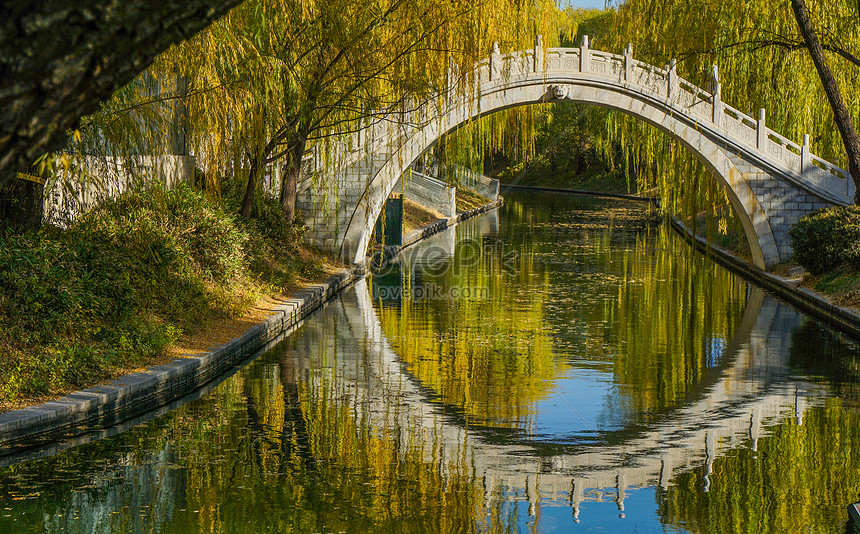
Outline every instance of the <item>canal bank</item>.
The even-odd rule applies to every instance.
[[[222,378],[296,329],[305,317],[367,274],[372,262],[366,262],[340,271],[322,282],[302,288],[274,308],[265,321],[250,328],[241,335],[202,354],[187,354],[172,361],[115,379],[104,385],[88,388],[42,404],[0,414],[0,455],[5,455],[67,439],[118,424],[164,406]],[[499,207],[504,201],[501,199],[432,223],[407,234],[401,246],[389,247],[375,254],[376,258],[392,258],[402,250],[458,223]]]

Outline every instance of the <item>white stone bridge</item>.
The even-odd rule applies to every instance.
[[[622,56],[590,49],[587,36],[579,48],[543,48],[540,37],[533,50],[500,54],[497,45],[489,58],[476,64],[472,85],[451,68],[449,94],[408,112],[395,112],[335,144],[337,157],[315,157],[314,176],[299,184],[298,208],[305,212],[313,243],[340,255],[345,261],[357,263],[364,259],[375,222],[399,175],[444,134],[475,118],[510,107],[538,103],[567,101],[592,104],[624,112],[650,123],[686,146],[723,186],[747,235],[755,265],[765,268],[791,257],[788,229],[799,217],[824,206],[852,204],[855,187],[847,172],[811,154],[808,135],[800,145],[767,128],[764,109],[754,119],[724,103],[719,83],[711,93],[677,76],[675,62],[663,69],[635,60],[630,46]]]

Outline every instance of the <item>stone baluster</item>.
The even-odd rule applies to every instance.
[[[811,165],[810,138],[809,134],[805,134],[803,137],[803,141],[801,149],[801,167],[800,174],[803,175],[807,173],[810,169]]]
[[[585,73],[590,72],[590,58],[589,43],[589,39],[588,35],[583,35],[582,42],[580,49],[580,72]]]
[[[634,61],[633,56],[633,47],[632,43],[628,43],[627,47],[625,48],[624,55],[624,80],[628,82],[633,82],[633,65]]]
[[[705,438],[705,450],[706,456],[704,473],[703,478],[703,492],[708,492],[710,487],[710,476],[713,471],[713,463],[715,458],[716,442],[714,432],[713,430],[707,430]]]
[[[544,55],[543,42],[542,35],[537,35],[536,39],[536,43],[534,49],[533,68],[533,72],[538,73],[542,73],[544,70]]]
[[[679,82],[677,72],[677,59],[672,59],[668,67],[668,80],[667,95],[669,99],[676,98],[679,93]]]
[[[449,57],[448,62],[446,86],[449,91],[453,91],[456,87],[457,81],[457,67],[455,61],[453,57]]]
[[[721,95],[721,83],[715,81],[714,85],[713,102],[713,123],[717,126],[721,126],[722,119],[723,113],[723,105]]]
[[[575,522],[579,523],[580,503],[582,500],[584,493],[584,483],[580,480],[573,479],[572,484],[570,499],[572,510],[572,515]]]
[[[488,478],[489,476],[486,472],[482,478],[484,486],[484,503],[487,510],[489,510],[492,508],[493,496],[493,489],[495,488],[495,484],[493,480]]]
[[[760,423],[761,419],[760,414],[758,408],[754,408],[752,413],[750,419],[749,435],[751,443],[750,448],[753,452],[757,451],[758,441],[760,434]]]
[[[795,399],[795,417],[797,426],[802,426],[803,422],[804,409],[805,405],[805,400],[800,391],[796,390]]]
[[[534,517],[536,516],[539,503],[539,493],[537,476],[526,477],[526,491],[529,502],[528,512],[529,516]]]
[[[623,474],[618,474],[616,481],[616,489],[617,493],[616,500],[616,505],[618,509],[620,518],[625,518],[625,506],[624,501],[626,497],[626,487],[627,485],[625,477]]]
[[[766,112],[765,108],[759,109],[757,125],[757,148],[760,150],[765,150],[766,146],[767,137],[766,120]]]
[[[494,42],[492,52],[490,56],[489,63],[489,78],[491,82],[499,78],[501,70],[501,54],[500,54],[498,42]]]
[[[670,481],[672,476],[672,458],[668,455],[661,460],[661,468],[659,478],[659,484],[663,490],[666,490],[669,486]]]

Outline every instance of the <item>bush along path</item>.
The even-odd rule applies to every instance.
[[[211,332],[216,324],[229,333],[231,322],[249,311],[267,295],[270,300],[307,282],[320,280],[335,266],[332,259],[302,245],[303,227],[283,221],[278,202],[259,199],[253,218],[246,220],[232,215],[238,211],[236,196],[228,190],[217,204],[189,186],[181,186],[171,191],[161,187],[131,192],[97,207],[68,229],[45,228],[37,232],[0,235],[0,375],[0,411],[40,401],[141,368],[171,359],[171,345],[193,345],[195,334]]]
[[[860,310],[860,206],[853,206],[829,208],[815,212],[799,220],[790,230],[790,236],[794,253],[794,260],[810,273],[800,282],[803,286],[823,293],[837,305],[850,307],[856,311]]]

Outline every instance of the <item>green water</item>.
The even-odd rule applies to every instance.
[[[664,226],[656,225],[644,207],[630,202],[549,195],[511,194],[501,211],[472,220],[417,245],[312,315],[298,331],[195,400],[108,437],[32,451],[26,457],[6,458],[0,472],[0,532],[142,533],[371,532],[852,532],[846,508],[860,494],[860,424],[857,344],[698,255]]]

